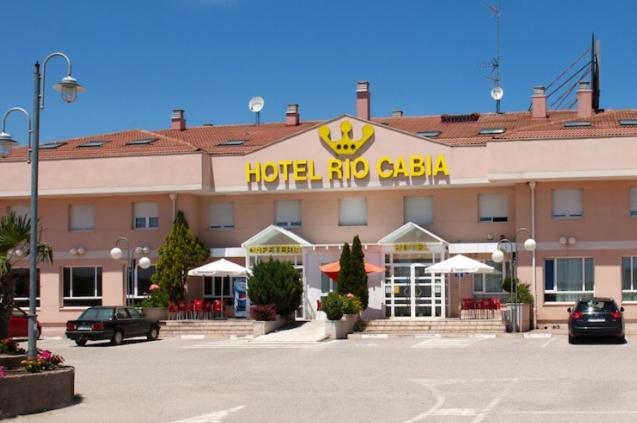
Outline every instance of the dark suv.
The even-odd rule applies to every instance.
[[[145,318],[143,314],[134,308],[121,306],[101,307],[91,307],[84,311],[77,320],[69,320],[66,325],[66,338],[73,339],[78,346],[84,346],[88,340],[94,341],[99,340],[110,340],[113,345],[120,345],[125,338],[144,336],[151,341],[157,339],[159,332],[159,321]]]
[[[617,337],[619,341],[625,342],[625,335],[623,313],[623,307],[618,307],[613,298],[592,298],[588,299],[580,299],[573,308],[568,308],[569,316],[568,327],[569,325],[569,343],[575,343],[579,337],[594,336],[610,336]]]

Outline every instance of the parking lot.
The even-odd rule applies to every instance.
[[[257,344],[242,340],[221,341],[168,339],[151,342],[131,340],[118,347],[95,343],[81,349],[65,339],[44,340],[40,345],[64,356],[67,363],[76,366],[77,404],[60,410],[16,418],[18,422],[227,422],[360,422],[560,422],[564,421],[597,422],[601,419],[622,422],[637,422],[637,341],[630,335],[626,344],[617,344],[607,341],[569,345],[565,336],[526,338],[518,334],[495,337],[360,339],[309,344]]]

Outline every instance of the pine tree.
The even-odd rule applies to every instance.
[[[363,305],[363,309],[366,309],[368,305],[368,298],[369,294],[368,287],[368,277],[365,270],[364,255],[361,242],[359,236],[356,235],[353,240],[351,254],[350,274],[352,287],[351,293],[357,296],[361,301]]]
[[[256,264],[252,269],[253,273],[248,282],[248,295],[252,304],[262,306],[272,304],[276,306],[276,312],[282,316],[288,316],[300,307],[302,302],[303,286],[300,277],[298,273],[291,263],[273,260],[271,257],[268,261],[262,261]]]
[[[345,295],[350,292],[353,293],[352,289],[351,270],[351,253],[349,244],[345,243],[342,248],[342,252],[340,257],[339,264],[340,268],[337,280],[337,292],[340,294]]]
[[[158,284],[163,292],[165,292],[170,300],[174,301],[183,299],[186,285],[188,277],[187,272],[191,269],[199,265],[209,257],[208,251],[200,240],[193,235],[183,212],[180,209],[177,213],[170,231],[166,237],[164,242],[159,249],[159,259],[156,266],[156,270],[151,279],[153,283]]]

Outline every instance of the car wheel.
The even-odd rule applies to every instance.
[[[158,338],[159,330],[156,326],[152,326],[150,329],[149,333],[147,334],[147,338],[149,341],[153,341],[157,339]]]
[[[85,346],[87,342],[87,340],[83,338],[78,338],[80,339],[76,339],[75,342],[77,346]]]
[[[112,338],[111,339],[111,344],[115,345],[119,345],[122,343],[123,339],[123,334],[121,330],[116,330],[114,333]]]
[[[570,336],[569,334],[568,340],[569,344],[576,344],[577,342],[577,338],[573,336]]]

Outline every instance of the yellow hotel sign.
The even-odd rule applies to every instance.
[[[424,243],[398,243],[394,244],[394,252],[415,251],[427,251],[428,249],[426,244]]]
[[[317,168],[314,160],[286,160],[245,163],[245,183],[260,182],[271,183],[292,181],[297,182],[344,181],[355,179],[366,179],[372,171],[381,179],[388,179],[404,177],[425,177],[442,175],[449,176],[445,155],[412,155],[407,157],[401,156],[392,157],[384,156],[372,163],[363,157],[353,159],[349,158],[340,158],[328,159],[326,163],[327,173],[323,175],[317,172]],[[343,136],[338,140],[332,140],[329,127],[325,124],[319,128],[319,138],[338,156],[351,156],[357,153],[374,135],[374,128],[370,125],[363,125],[362,130],[362,137],[358,139],[351,139],[352,124],[348,121],[343,121],[340,127]]]
[[[301,254],[302,250],[300,245],[262,245],[260,246],[254,246],[248,247],[248,253],[255,255],[282,254]]]

